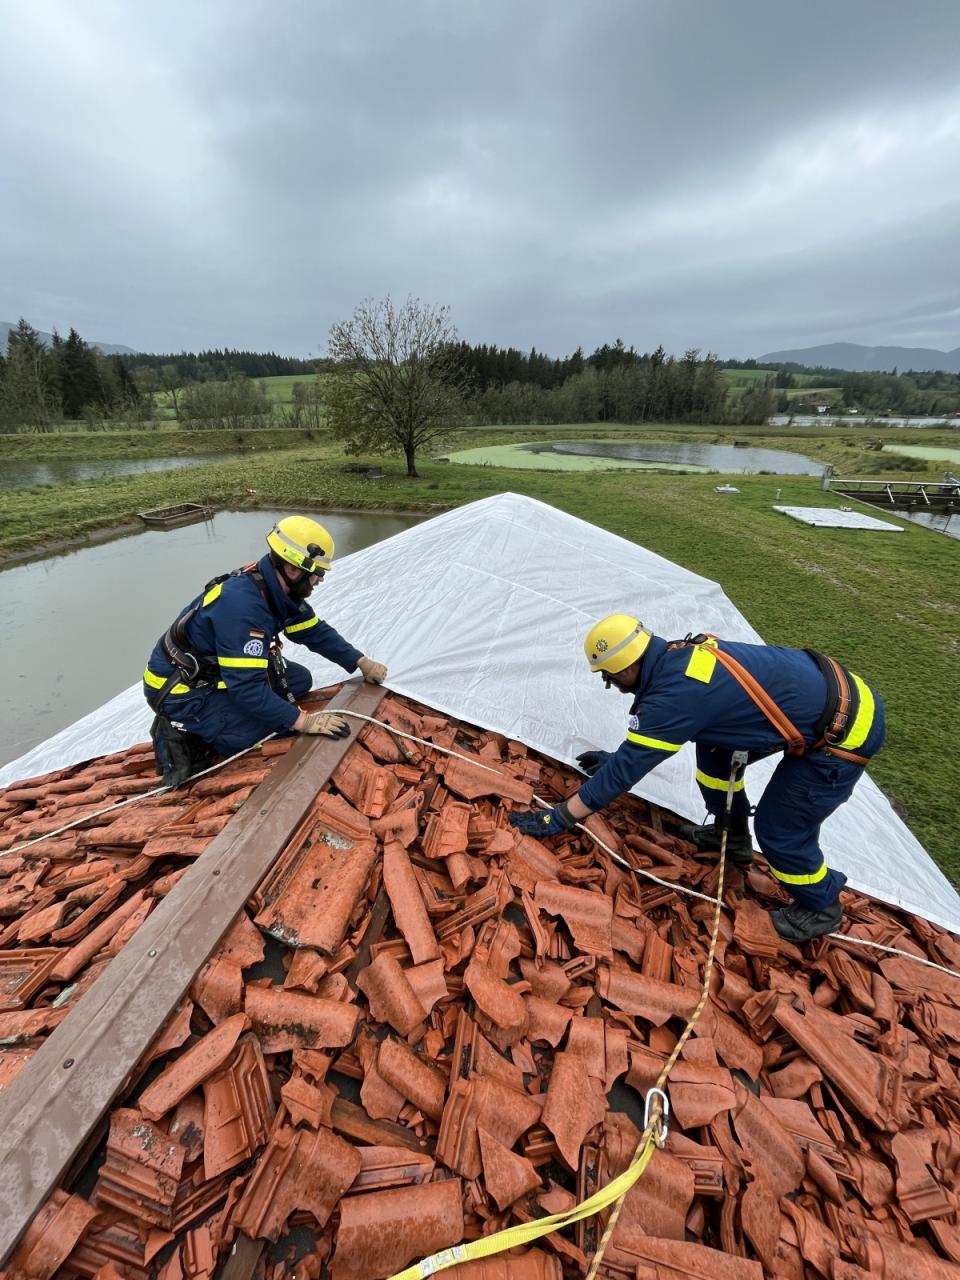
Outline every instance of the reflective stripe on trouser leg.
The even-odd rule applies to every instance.
[[[727,749],[702,745],[698,743],[696,747],[697,772],[696,779],[708,813],[717,817],[724,812],[733,752]],[[743,777],[737,781],[733,797],[731,812],[732,817],[747,817],[750,811],[750,803],[747,797]]]
[[[797,902],[813,910],[823,910],[835,901],[847,878],[842,873],[827,867],[819,841],[821,823],[848,799],[863,772],[862,766],[817,752],[802,756],[785,756],[776,769],[757,807],[754,823],[756,841],[778,879]]]

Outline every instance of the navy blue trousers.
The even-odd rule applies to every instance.
[[[222,757],[230,756],[251,746],[274,730],[275,726],[251,717],[226,690],[210,690],[199,696],[184,695],[184,700],[169,696],[164,705],[164,713],[188,732],[195,734],[209,744]],[[312,688],[312,674],[306,666],[285,660],[286,680],[295,699],[303,697]]]
[[[849,798],[865,767],[820,751],[813,751],[803,756],[783,756],[768,784],[754,814],[754,836],[774,875],[801,906],[820,911],[833,904],[847,880],[844,874],[827,866],[819,841],[821,823]],[[721,789],[715,783],[729,777],[732,751],[697,745],[698,780],[708,812],[718,816],[725,810],[726,782]],[[872,730],[858,754],[872,756],[879,750],[884,738],[884,712],[882,700],[875,694],[876,708]],[[734,794],[732,815],[745,816],[751,812],[745,788],[741,787]]]

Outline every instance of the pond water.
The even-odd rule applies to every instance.
[[[945,534],[953,539],[960,539],[960,515],[952,513],[910,509],[896,509],[890,508],[889,513],[911,521],[933,531]],[[878,514],[887,512],[889,508],[877,506]]]
[[[0,625],[2,629],[5,677],[0,692],[0,764],[8,762],[69,725],[139,679],[149,653],[161,632],[210,578],[262,556],[266,531],[287,511],[220,512],[211,520],[168,531],[147,531],[46,560],[11,568],[0,573]],[[419,517],[315,513],[335,538],[337,558],[376,543],[418,522]],[[322,585],[316,593],[315,606],[322,617]]]
[[[681,469],[741,474],[756,474],[763,472],[778,474],[821,475],[824,469],[822,465],[800,454],[751,446],[742,446],[693,443],[618,441],[605,442],[585,441],[565,441],[522,446],[529,451],[625,460],[655,466],[667,463],[672,469]]]
[[[109,459],[96,461],[0,462],[0,491],[47,486],[118,476],[166,471],[228,461],[245,455],[235,452],[222,453],[136,459]]]

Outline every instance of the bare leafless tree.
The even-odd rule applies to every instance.
[[[413,297],[396,307],[389,296],[380,301],[364,300],[350,319],[333,325],[329,334],[328,352],[335,364],[323,387],[329,426],[352,452],[403,452],[409,477],[417,477],[416,454],[425,445],[447,437],[467,420],[469,383],[456,346],[456,334],[448,307],[433,307]]]

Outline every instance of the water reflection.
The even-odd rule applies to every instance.
[[[3,637],[5,679],[0,694],[0,719],[5,729],[0,745],[0,764],[8,762],[92,710],[139,679],[149,652],[164,627],[209,578],[260,557],[265,550],[264,538],[272,523],[289,511],[258,510],[243,512],[220,512],[212,520],[167,531],[148,531],[46,560],[15,567],[0,573],[0,627]],[[418,517],[316,513],[335,539],[338,558],[388,537],[418,522]],[[316,600],[317,612],[322,613],[322,599]]]
[[[786,451],[745,446],[692,443],[620,441],[564,441],[523,446],[531,452],[549,452],[607,458],[619,458],[639,462],[682,464],[696,470],[743,474],[773,473],[778,474],[822,475],[824,466],[802,455]]]
[[[136,459],[111,459],[96,461],[74,461],[58,460],[46,462],[0,462],[0,491],[24,488],[43,487],[102,478],[173,470],[232,460],[244,456],[236,451],[211,454],[198,454],[180,457],[167,457]]]

